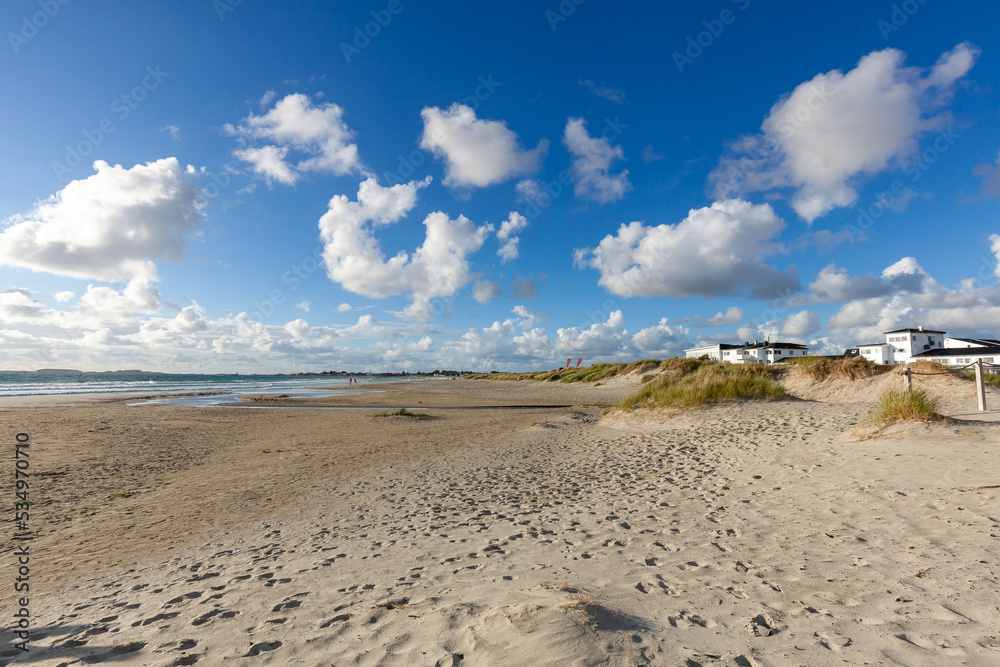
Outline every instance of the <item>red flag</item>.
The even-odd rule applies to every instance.
[[[578,360],[576,366],[578,369],[582,362],[582,358],[578,358]]]
[[[566,368],[569,368],[571,364],[572,359],[570,358],[568,358]]]

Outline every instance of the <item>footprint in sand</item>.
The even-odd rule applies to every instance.
[[[759,637],[768,637],[773,636],[785,629],[785,626],[780,626],[774,618],[767,614],[760,614],[756,616],[744,627],[751,635]]]
[[[834,652],[838,652],[852,644],[852,640],[848,638],[833,632],[816,632],[813,637],[818,641],[819,645]]]
[[[953,657],[966,656],[966,652],[961,648],[953,645],[939,635],[930,636],[914,633],[901,633],[896,636],[898,639],[933,653]]]
[[[683,629],[688,628],[694,625],[705,628],[710,628],[717,625],[714,620],[696,614],[692,614],[686,611],[682,611],[679,615],[667,618],[672,626]]]

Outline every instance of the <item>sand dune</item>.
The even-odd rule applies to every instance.
[[[866,402],[783,401],[722,406],[668,419],[646,416],[602,418],[600,404],[615,403],[628,388],[457,381],[395,388],[382,404],[461,405],[468,409],[438,410],[431,421],[374,417],[363,411],[310,411],[159,408],[156,414],[112,404],[76,409],[3,412],[9,426],[31,422],[52,451],[39,455],[38,472],[88,461],[118,475],[129,469],[134,496],[107,501],[109,479],[64,470],[77,486],[51,487],[48,508],[39,506],[39,591],[34,595],[31,664],[246,665],[658,665],[997,664],[1000,660],[998,585],[1000,502],[996,463],[999,409],[956,425],[891,426],[878,438],[858,442],[854,427],[869,409]],[[46,517],[71,499],[87,512],[49,523]],[[532,410],[489,408],[535,401],[577,407]],[[951,395],[954,409],[968,412],[968,399]],[[11,577],[10,554],[3,554],[1,576]],[[77,437],[102,421],[109,428]]]

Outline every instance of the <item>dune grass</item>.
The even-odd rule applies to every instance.
[[[869,377],[885,373],[891,370],[892,366],[876,364],[862,357],[835,359],[811,356],[806,357],[790,358],[783,361],[787,364],[797,366],[813,380],[820,381],[831,378],[853,380]]]
[[[984,381],[986,385],[996,388],[1000,388],[1000,374],[996,373],[986,372],[984,375]],[[960,372],[964,377],[974,382],[975,380],[975,372],[972,370],[967,370]]]
[[[870,423],[882,428],[899,421],[912,420],[927,422],[934,421],[947,421],[946,417],[938,412],[939,400],[921,389],[888,390],[882,393],[877,400],[875,406],[869,414],[867,420]]]
[[[559,368],[548,371],[517,373],[488,373],[469,375],[469,379],[486,379],[508,381],[528,380],[571,383],[576,382],[598,382],[617,375],[629,374],[634,372],[645,373],[659,369],[664,362],[654,359],[647,359],[626,363],[600,363],[581,368]]]
[[[377,417],[402,416],[419,420],[431,418],[430,415],[423,413],[411,412],[407,410],[408,409],[404,407],[393,411],[384,411],[379,413],[375,413],[376,418]]]
[[[779,367],[758,364],[732,365],[700,359],[682,359],[674,358],[664,361],[661,374],[635,393],[627,397],[619,404],[618,409],[629,412],[640,408],[681,410],[712,404],[754,399],[774,400],[785,395],[784,389],[773,379],[783,371]]]

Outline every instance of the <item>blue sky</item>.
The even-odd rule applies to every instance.
[[[581,356],[586,362],[669,356],[702,341],[777,339],[806,343],[822,354],[879,338],[884,329],[922,325],[968,335],[1000,337],[1000,167],[998,9],[994,3],[885,2],[801,3],[744,0],[616,5],[595,0],[432,7],[410,0],[272,5],[250,0],[115,3],[72,0],[13,0],[0,7],[0,85],[6,101],[0,111],[0,315],[0,368],[136,368],[212,372],[549,368]]]

